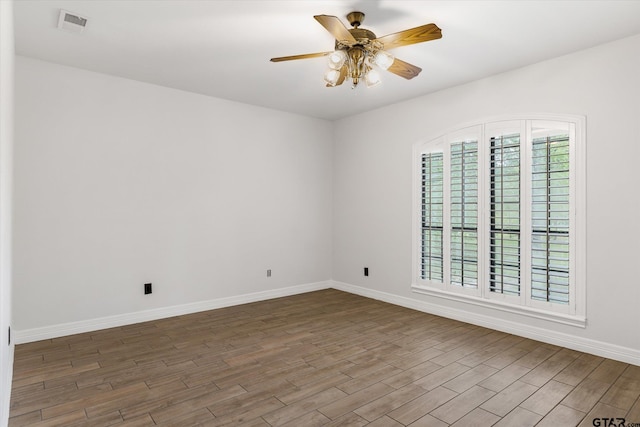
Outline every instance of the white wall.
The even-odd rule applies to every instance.
[[[409,306],[430,307],[442,313],[450,313],[471,322],[481,319],[485,323],[557,342],[558,337],[576,342],[567,342],[568,346],[583,349],[593,346],[592,351],[640,364],[640,335],[638,331],[640,240],[640,166],[640,35],[496,76],[339,121],[335,124],[334,161],[334,237],[333,278],[347,289],[383,299],[399,301]],[[457,125],[499,115],[518,113],[563,113],[585,115],[587,122],[587,328],[581,329],[481,308],[462,303],[431,298],[411,292],[411,180],[412,144],[418,141],[427,141]],[[355,123],[361,132],[358,139],[351,135]],[[369,266],[370,276],[366,279],[361,272],[364,266]],[[428,71],[421,78],[429,78]]]
[[[5,426],[8,422],[13,362],[13,343],[8,346],[8,331],[11,320],[11,249],[12,179],[13,114],[14,43],[13,30],[13,16],[12,1],[0,1],[0,426]]]
[[[58,334],[57,326],[75,322],[90,328],[93,320],[123,316],[132,321],[130,314],[176,306],[207,308],[207,301],[243,301],[232,299],[247,294],[264,296],[266,292],[325,281],[331,278],[332,130],[331,122],[221,100],[17,56],[16,61],[15,238],[14,326],[18,334],[42,329],[45,336]],[[153,294],[143,295],[143,283],[153,282]],[[266,278],[266,269],[272,269],[272,277]]]

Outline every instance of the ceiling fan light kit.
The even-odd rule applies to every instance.
[[[347,29],[337,17],[326,15],[317,15],[313,17],[335,37],[335,50],[333,51],[274,58],[270,60],[274,62],[321,57],[327,56],[328,68],[324,76],[327,87],[334,87],[342,84],[347,78],[351,79],[353,89],[357,86],[363,78],[368,88],[381,82],[380,74],[374,67],[389,71],[406,79],[411,79],[421,73],[421,68],[397,59],[391,54],[385,50],[406,45],[433,40],[441,38],[441,30],[434,24],[429,24],[392,34],[379,38],[371,31],[360,27],[365,15],[361,12],[352,12],[347,15],[347,19],[353,28]]]

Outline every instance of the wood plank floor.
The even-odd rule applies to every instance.
[[[610,360],[333,290],[327,290],[16,346],[9,426],[211,426],[234,425],[257,426],[487,426],[592,426],[594,417],[626,418],[627,423],[640,423],[640,367]]]

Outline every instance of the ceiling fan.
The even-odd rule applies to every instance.
[[[354,89],[363,78],[369,87],[380,82],[380,77],[374,66],[384,69],[406,79],[411,79],[417,76],[422,70],[416,66],[395,58],[387,50],[402,46],[434,40],[442,37],[440,28],[433,23],[391,34],[379,38],[371,31],[360,27],[366,15],[361,12],[355,11],[347,14],[347,19],[353,28],[349,29],[335,16],[325,15],[317,15],[313,17],[335,38],[335,51],[271,58],[271,62],[278,62],[328,56],[329,69],[325,74],[326,87],[340,86],[347,78],[351,79]]]

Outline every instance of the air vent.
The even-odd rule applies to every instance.
[[[88,19],[77,14],[66,11],[61,9],[60,12],[58,24],[58,28],[72,32],[78,33],[82,33],[87,25]]]

